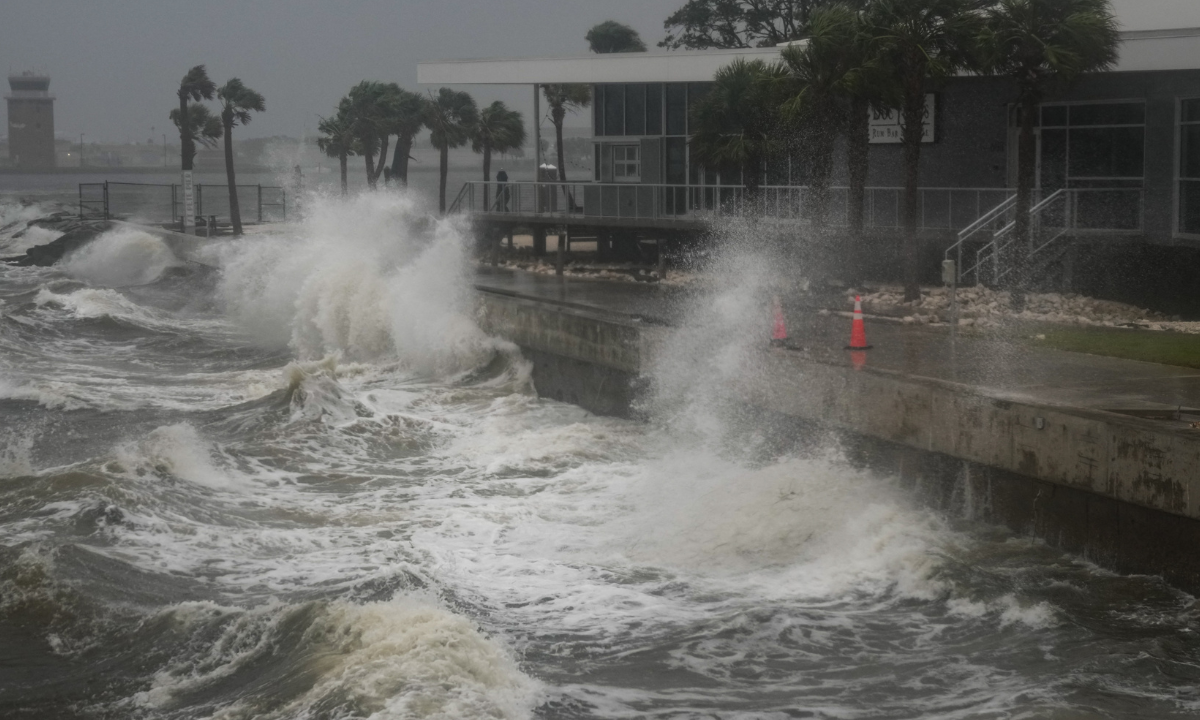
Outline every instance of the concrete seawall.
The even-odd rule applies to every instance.
[[[1160,574],[1179,587],[1200,591],[1200,431],[1179,423],[1031,400],[968,385],[878,368],[855,369],[842,358],[765,348],[762,371],[730,391],[762,412],[794,421],[798,430],[825,428],[840,435],[851,459],[902,476],[927,503],[981,520],[1003,523],[1119,571]],[[480,293],[479,316],[484,329],[519,344],[534,360],[534,381],[540,393],[606,414],[631,415],[642,372],[667,330],[621,314],[486,291]]]

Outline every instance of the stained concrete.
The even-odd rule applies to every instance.
[[[910,479],[919,495],[932,505],[960,513],[968,497],[970,516],[1004,523],[1120,571],[1160,573],[1179,586],[1200,590],[1200,509],[1200,431],[1183,422],[1135,417],[1111,410],[1200,406],[1200,374],[1193,370],[1035,348],[879,323],[867,327],[873,345],[863,367],[854,367],[843,348],[848,320],[793,309],[789,316],[800,350],[764,348],[760,371],[727,390],[760,411],[840,433],[853,458]],[[640,373],[675,320],[686,297],[654,288],[554,278],[520,278],[515,274],[498,282],[488,275],[479,277],[480,315],[485,328],[534,352],[534,383],[549,394],[608,414],[629,415]]]

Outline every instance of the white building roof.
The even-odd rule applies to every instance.
[[[709,82],[717,70],[737,58],[775,60],[781,48],[759,48],[691,51],[599,54],[565,57],[436,60],[418,63],[418,83],[432,85],[479,84],[686,82]],[[1122,46],[1116,72],[1200,69],[1200,28],[1128,31],[1122,33]]]

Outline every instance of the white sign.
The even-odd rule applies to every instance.
[[[184,170],[182,174],[183,206],[183,217],[184,233],[189,234],[196,234],[195,217],[195,203],[193,179],[193,172],[189,170]]]
[[[870,143],[875,144],[901,143],[903,125],[900,111],[896,110],[879,112],[871,108],[870,112]],[[935,95],[931,93],[926,95],[922,139],[922,143],[934,143],[935,131]]]

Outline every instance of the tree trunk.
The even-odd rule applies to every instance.
[[[339,158],[340,176],[342,197],[348,196],[348,158],[347,153],[343,151],[340,153]]]
[[[1018,107],[1020,126],[1018,145],[1018,183],[1015,207],[1014,235],[1007,258],[1003,258],[1011,269],[1012,277],[1010,284],[1012,291],[1011,302],[1014,309],[1023,310],[1027,278],[1027,260],[1031,245],[1030,211],[1032,207],[1036,167],[1036,141],[1034,129],[1038,98],[1032,94],[1026,94]]]
[[[389,136],[385,135],[381,141],[379,158],[377,167],[374,170],[374,181],[371,186],[376,187],[377,182],[386,164],[387,152],[389,145]]]
[[[363,153],[365,164],[368,187],[372,190],[376,190],[376,178],[374,158],[374,153],[369,151]]]
[[[181,148],[181,169],[185,171],[192,170],[195,151],[194,141],[191,135],[188,114],[188,105],[186,95],[179,98],[180,106],[180,126]]]
[[[439,210],[443,215],[446,211],[446,193],[448,173],[448,145],[443,145],[439,150]]]
[[[826,228],[828,221],[829,187],[833,166],[833,155],[836,125],[832,118],[827,117],[819,123],[813,136],[814,150],[810,185],[812,196],[812,210],[810,219],[820,231]]]
[[[227,181],[229,193],[229,209],[233,235],[238,236],[242,235],[242,228],[235,176],[232,140],[232,120],[224,120],[224,147]],[[213,229],[209,227],[209,234],[211,237]]]
[[[555,129],[557,162],[558,164],[557,173],[559,181],[563,183],[567,182],[565,171],[563,131],[563,124],[565,116],[565,110],[560,107],[555,107],[552,111],[552,119]]]
[[[408,171],[413,139],[413,137],[397,136],[397,142],[393,154],[392,175],[401,186],[407,186],[408,182]]]
[[[855,98],[851,103],[849,121],[847,125],[847,167],[849,183],[847,217],[851,247],[851,254],[855,279],[860,281],[863,273],[864,249],[864,233],[865,191],[869,164],[868,159],[870,132],[870,106],[868,100]]]
[[[923,127],[925,100],[923,89],[908,92],[903,109],[904,125],[902,137],[905,165],[904,230],[904,271],[905,301],[920,300],[919,277],[919,245],[917,235],[919,196],[919,164]]]
[[[483,202],[482,207],[484,211],[490,210],[489,201],[489,188],[491,164],[491,145],[485,140],[482,147],[483,161],[483,178],[484,182],[483,189]]]

